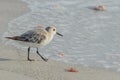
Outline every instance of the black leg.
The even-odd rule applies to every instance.
[[[30,48],[29,46],[28,51],[28,58],[27,56],[28,61],[34,61],[34,60],[29,58]]]
[[[27,59],[29,60],[29,57],[30,47],[28,49],[28,55]]]
[[[47,62],[49,60],[45,58],[39,53],[38,48],[37,47],[37,52],[36,52],[43,60]]]

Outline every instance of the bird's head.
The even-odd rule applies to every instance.
[[[46,30],[50,33],[54,35],[56,34],[60,36],[64,36],[63,35],[57,32],[55,27],[53,26],[48,26],[50,27],[46,27]]]

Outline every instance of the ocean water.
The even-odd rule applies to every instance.
[[[44,47],[39,49],[39,50],[42,54],[48,58],[68,63],[73,64],[80,64],[86,66],[92,67],[109,68],[116,71],[120,71],[120,1],[118,0],[22,0],[27,4],[29,9],[31,10],[27,13],[9,22],[8,26],[8,30],[5,32],[3,36],[15,36],[34,28],[38,25],[43,25],[47,27],[47,26],[54,25],[57,27],[57,31],[64,35],[64,37],[60,37],[56,35],[53,40],[50,44]],[[8,40],[3,40],[4,44],[7,45],[15,46],[15,47],[23,50],[27,50],[27,47],[24,46],[14,41]],[[95,11],[91,9],[90,8],[95,6],[101,4],[105,5],[107,10],[105,11]],[[61,53],[59,52],[64,52],[64,57],[59,57],[58,53]]]

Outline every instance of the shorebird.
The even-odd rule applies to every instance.
[[[63,36],[63,35],[57,32],[55,27],[53,26],[51,26],[49,27],[44,28],[46,29],[42,28],[38,29],[30,30],[20,35],[20,36],[6,37],[5,38],[14,40],[19,41],[19,42],[28,46],[29,46],[28,49],[28,53],[27,60],[30,61],[34,61],[32,58],[31,60],[29,56],[30,50],[30,48],[33,47],[37,49],[36,53],[45,61],[49,60],[45,58],[39,53],[38,48],[39,47],[41,47],[47,45],[53,38],[55,34],[58,34],[59,36]]]

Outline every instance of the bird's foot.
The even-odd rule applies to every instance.
[[[49,60],[46,58],[42,59],[46,62]]]
[[[32,59],[28,58],[28,61],[34,61],[36,60]]]

